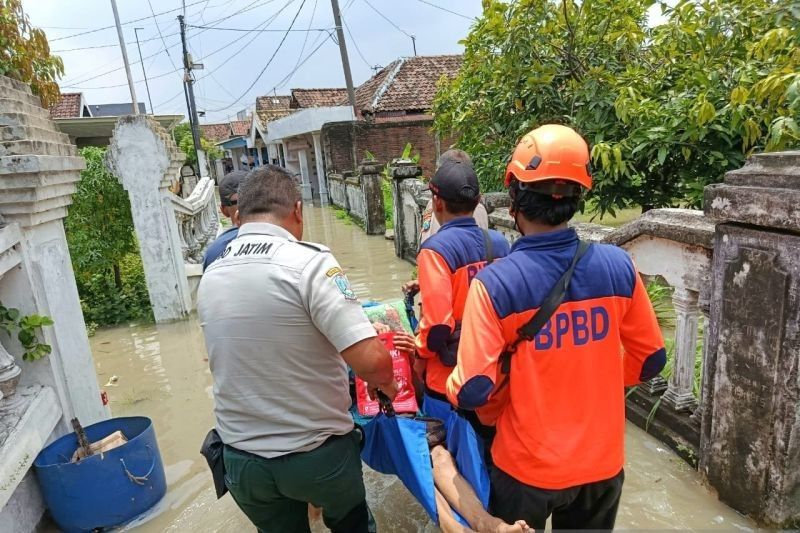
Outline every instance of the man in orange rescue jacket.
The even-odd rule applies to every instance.
[[[455,365],[464,306],[469,286],[475,276],[486,265],[487,260],[505,257],[509,250],[508,243],[498,231],[480,229],[472,215],[480,200],[479,182],[472,165],[468,161],[448,160],[441,165],[430,182],[430,189],[433,194],[433,214],[441,225],[439,231],[424,242],[417,257],[421,303],[423,311],[417,338],[418,356],[426,360],[424,409],[430,416],[443,417],[451,408],[446,396],[446,381]],[[484,439],[490,440],[493,430],[479,426],[471,419],[476,430]]]
[[[506,170],[505,181],[512,199],[511,213],[522,235],[507,258],[480,271],[470,288],[463,319],[458,363],[447,383],[448,398],[462,408],[476,410],[483,420],[480,408],[505,395],[507,399],[496,421],[497,434],[492,449],[493,458],[491,512],[505,521],[523,519],[536,530],[544,529],[548,515],[553,514],[553,529],[613,529],[623,482],[625,408],[623,388],[655,377],[665,365],[664,342],[644,286],[629,256],[621,248],[593,243],[577,262],[563,299],[540,330],[517,344],[520,330],[545,303],[554,286],[578,256],[579,238],[566,224],[577,211],[581,190],[591,188],[588,145],[580,135],[566,126],[546,125],[529,132],[519,143]]]

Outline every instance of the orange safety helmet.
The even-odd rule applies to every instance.
[[[585,140],[574,130],[566,126],[554,124],[541,126],[531,131],[522,138],[516,147],[506,169],[504,186],[509,187],[513,178],[524,184],[533,184],[538,182],[561,181],[576,183],[587,189],[591,189],[592,183],[589,148]]]

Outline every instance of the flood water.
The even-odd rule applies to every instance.
[[[98,331],[91,341],[100,385],[108,394],[113,416],[142,415],[153,418],[169,487],[166,497],[148,516],[127,528],[142,532],[206,532],[254,530],[252,526],[238,509],[229,495],[216,501],[209,471],[198,450],[206,433],[213,425],[212,383],[201,330],[197,321],[192,319],[179,323],[115,328]],[[751,530],[754,524],[721,503],[701,485],[697,474],[663,445],[630,423],[627,430],[626,479],[617,526],[628,529],[724,529]],[[367,237],[357,226],[337,220],[329,209],[306,207],[306,240],[329,245],[346,272],[354,289],[362,299],[386,300],[400,298],[399,285],[410,277],[412,267],[394,256],[393,243],[381,237]],[[395,478],[366,471],[368,499],[381,531],[403,532],[436,531],[419,505]],[[314,531],[326,530],[318,522]],[[116,375],[116,385],[109,382]]]

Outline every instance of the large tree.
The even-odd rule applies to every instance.
[[[57,102],[59,95],[59,90],[56,80],[64,74],[62,59],[51,55],[47,38],[42,30],[32,27],[22,8],[21,0],[0,0],[0,74],[10,77],[30,85],[33,93],[40,97],[45,108]]]
[[[443,81],[434,105],[437,131],[458,136],[458,145],[472,154],[484,187],[498,189],[505,162],[517,139],[528,130],[546,122],[566,123],[578,129],[590,141],[595,171],[594,206],[602,212],[634,204],[646,207],[696,203],[703,185],[720,179],[725,170],[739,166],[752,149],[781,149],[797,144],[796,108],[798,101],[798,1],[757,0],[682,1],[672,8],[661,4],[667,22],[651,30],[646,13],[655,0],[520,0],[512,3],[484,0],[484,12],[465,41],[465,61],[460,73],[450,82]]]

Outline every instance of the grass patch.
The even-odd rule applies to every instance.
[[[596,213],[592,213],[588,205],[585,213],[577,213],[573,219],[576,222],[585,222],[599,224],[612,227],[619,227],[636,219],[641,215],[641,207],[620,209],[615,211],[615,216],[608,213],[601,217]]]
[[[381,179],[381,185],[384,205],[385,219],[385,225],[386,229],[394,229],[393,208],[393,198],[391,182],[386,179]]]
[[[331,209],[333,210],[335,218],[341,221],[346,225],[356,225],[365,230],[365,223],[361,220],[356,217],[351,215],[344,209],[340,207],[331,205]]]

